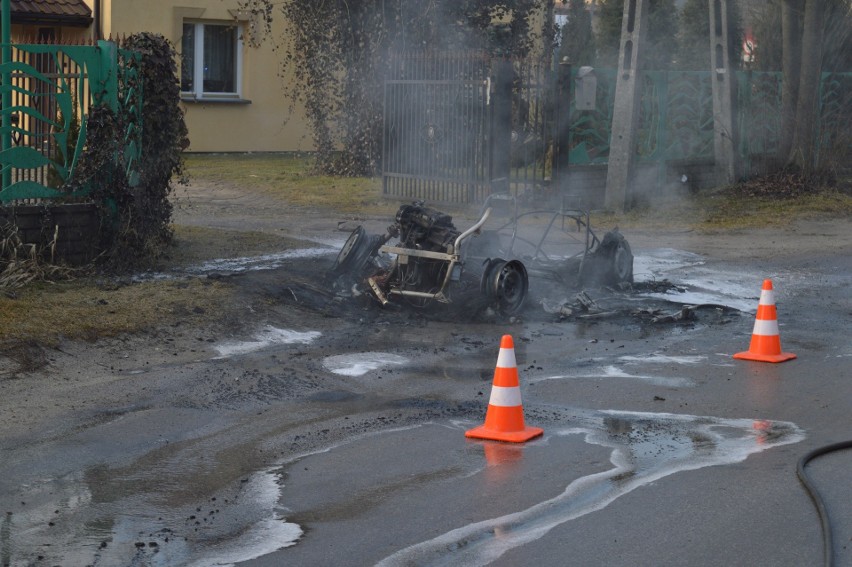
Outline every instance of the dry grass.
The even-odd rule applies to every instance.
[[[229,285],[201,280],[151,282],[120,285],[99,283],[91,278],[55,284],[35,283],[12,294],[0,296],[0,344],[34,341],[45,344],[55,344],[62,338],[89,340],[146,330],[164,322],[184,321],[190,324],[200,322],[219,315],[230,293]]]
[[[35,244],[26,244],[22,242],[14,225],[8,224],[0,227],[0,290],[8,290],[22,287],[34,281],[53,281],[67,279],[71,279],[77,271],[45,260],[52,257],[55,250],[57,234],[55,233],[52,241],[48,246],[48,250],[39,250]]]
[[[714,191],[706,191],[682,200],[659,204],[655,207],[629,211],[620,215],[608,214],[597,214],[593,216],[593,224],[617,225],[623,228],[681,230],[704,230],[757,228],[787,224],[800,219],[843,218],[852,216],[852,192],[842,190],[834,186],[813,188],[809,191],[792,195],[785,193],[786,189],[780,186],[777,192],[768,190],[755,194],[748,191],[748,185],[743,184]]]
[[[785,224],[800,219],[852,217],[852,196],[835,190],[827,189],[819,192],[788,199],[764,196],[754,197],[731,194],[719,196],[707,205],[702,225],[710,227],[723,228],[759,227]]]
[[[20,344],[55,344],[62,338],[90,340],[143,331],[159,324],[182,320],[197,323],[222,317],[222,305],[227,305],[231,287],[223,283],[198,280],[176,281],[153,281],[141,283],[118,283],[113,279],[96,278],[82,269],[75,269],[45,261],[44,252],[20,242],[14,230],[7,230],[8,236],[0,241],[0,249],[4,254],[0,266],[4,266],[0,279],[0,350],[16,353]],[[216,231],[179,227],[176,231],[176,244],[170,264],[183,266],[209,259],[211,253],[226,257],[269,249],[271,237],[259,237],[252,233],[231,235]]]
[[[381,180],[377,178],[338,177],[313,174],[309,158],[284,154],[238,154],[232,155],[210,154],[191,154],[186,157],[187,170],[191,179],[209,182],[222,182],[238,184],[240,188],[275,197],[291,205],[327,209],[342,213],[356,213],[368,208],[378,212],[394,213],[398,206],[398,201],[384,199],[381,195]]]
[[[15,354],[22,344],[55,344],[62,338],[88,340],[144,331],[160,325],[183,321],[189,324],[202,324],[226,317],[233,291],[229,284],[198,279],[116,283],[115,278],[99,278],[83,271],[46,263],[32,246],[22,245],[11,235],[1,242],[9,258],[0,277],[0,350]],[[175,226],[175,243],[160,267],[184,267],[211,259],[254,255],[294,245],[297,241],[284,237],[255,232],[226,231],[199,227]]]

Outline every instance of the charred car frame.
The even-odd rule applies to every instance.
[[[627,241],[615,228],[599,239],[591,229],[588,212],[577,209],[519,211],[517,199],[508,194],[494,193],[485,201],[478,220],[466,230],[457,230],[450,215],[428,207],[422,202],[402,205],[396,214],[395,221],[383,235],[371,235],[360,225],[352,232],[341,249],[328,275],[338,293],[371,296],[384,305],[398,299],[421,308],[435,302],[443,304],[466,303],[473,299],[506,315],[518,313],[528,296],[531,278],[545,278],[571,289],[587,286],[614,286],[633,281],[633,256]],[[567,247],[553,241],[553,232],[565,233],[566,222],[577,235]],[[485,224],[501,216],[506,220],[497,228],[487,229]],[[537,235],[534,239],[526,234],[531,232]]]

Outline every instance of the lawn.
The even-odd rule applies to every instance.
[[[835,217],[852,215],[852,179],[846,179],[832,187],[812,187],[790,192],[785,176],[779,176],[776,184],[765,182],[754,189],[754,184],[746,184],[701,192],[678,199],[669,199],[620,214],[593,212],[592,224],[617,224],[622,227],[645,228],[660,227],[702,229],[725,228],[748,228],[792,222],[795,218],[828,216]],[[236,184],[248,191],[255,191],[274,196],[293,205],[326,208],[343,213],[361,212],[368,208],[375,213],[386,213],[390,220],[401,202],[381,196],[381,178],[348,178],[313,174],[311,158],[305,156],[281,154],[189,154],[185,160],[191,179]],[[457,214],[459,209],[439,204],[430,205]]]
[[[191,179],[208,182],[221,182],[238,185],[247,191],[252,191],[275,197],[295,206],[327,208],[344,213],[354,213],[368,208],[379,208],[392,212],[397,208],[399,202],[389,201],[381,197],[381,178],[337,177],[317,174],[312,171],[312,159],[303,155],[256,153],[252,154],[190,154],[186,156],[186,167]]]

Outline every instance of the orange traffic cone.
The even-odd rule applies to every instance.
[[[796,358],[795,354],[782,352],[772,283],[770,279],[766,279],[763,284],[749,350],[745,352],[740,352],[732,356],[737,359],[777,363]]]
[[[493,381],[492,389],[484,425],[465,431],[465,437],[512,442],[524,442],[543,433],[541,428],[525,426],[513,341],[511,335],[504,335],[501,340],[501,344]]]

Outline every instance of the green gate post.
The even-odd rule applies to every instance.
[[[97,103],[106,105],[114,112],[118,112],[118,73],[117,68],[118,64],[116,44],[110,41],[100,40],[96,43],[100,53],[100,74],[99,81],[102,91],[100,100],[96,100]]]
[[[2,0],[2,6],[0,28],[0,39],[2,43],[2,124],[2,148],[3,152],[12,148],[11,123],[11,87],[10,80],[11,76],[8,65],[11,61],[11,39],[10,0]],[[2,163],[3,167],[1,191],[11,185],[11,168]]]
[[[104,105],[114,112],[118,112],[118,56],[116,44],[110,41],[98,40],[97,45],[100,57],[100,71],[99,84],[102,90],[95,98],[96,104]],[[105,203],[114,227],[118,225],[118,210],[116,200],[112,197],[108,197]]]

